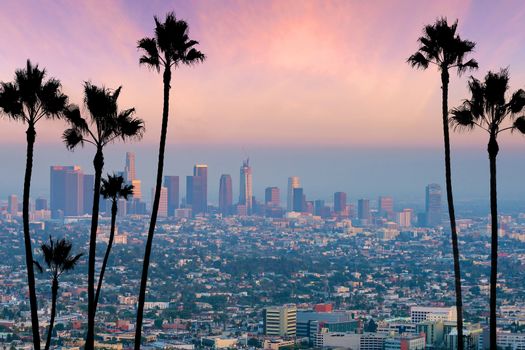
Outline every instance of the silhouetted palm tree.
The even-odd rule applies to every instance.
[[[135,350],[140,349],[144,305],[149,264],[153,238],[159,206],[163,170],[169,111],[169,97],[171,77],[171,70],[183,65],[192,65],[204,61],[205,55],[195,48],[198,42],[189,38],[188,33],[188,24],[182,20],[178,20],[173,12],[167,14],[164,22],[160,22],[158,18],[154,16],[155,24],[155,37],[141,39],[138,43],[138,48],[144,51],[144,55],[140,58],[139,62],[159,72],[163,67],[163,110],[156,183],[155,193],[152,207],[152,211],[144,257],[138,306],[135,339]]]
[[[483,82],[471,77],[469,83],[469,88],[471,95],[470,100],[466,100],[461,106],[452,110],[451,122],[456,128],[470,130],[477,127],[489,133],[489,140],[487,148],[490,166],[490,196],[491,218],[491,266],[490,289],[490,349],[496,349],[496,331],[497,321],[496,316],[497,286],[498,240],[497,184],[496,173],[496,160],[499,149],[497,138],[502,131],[518,131],[525,135],[525,116],[516,117],[525,110],[525,91],[520,89],[515,92],[508,102],[506,96],[508,89],[509,74],[507,69],[501,69],[499,73],[488,72]]]
[[[420,47],[417,52],[408,58],[408,63],[413,67],[426,69],[431,65],[435,65],[441,73],[442,93],[442,117],[445,155],[445,172],[446,178],[447,200],[451,230],[451,237],[453,252],[457,317],[458,343],[458,350],[463,350],[463,325],[461,279],[458,242],[452,186],[449,131],[448,122],[448,97],[449,69],[455,68],[459,75],[471,69],[476,69],[478,65],[474,58],[464,62],[466,55],[473,51],[476,43],[466,40],[462,40],[456,32],[457,28],[457,21],[449,25],[446,18],[440,18],[432,25],[424,26],[423,36],[419,38]]]
[[[94,306],[95,312],[97,307],[105,271],[114,239],[116,221],[116,217],[118,209],[118,202],[121,197],[126,200],[133,195],[133,185],[126,185],[122,176],[112,175],[114,176],[108,175],[108,179],[102,179],[101,194],[105,199],[110,199],[112,204],[111,211],[111,222],[110,235],[101,269],[97,288],[96,290]]]
[[[72,270],[75,266],[80,258],[84,254],[71,255],[72,243],[64,239],[54,240],[50,237],[50,241],[41,245],[41,248],[46,266],[52,277],[52,302],[50,322],[46,341],[45,350],[48,350],[50,347],[56,312],[56,304],[58,295],[59,283],[59,277],[65,272]],[[35,264],[41,273],[43,270],[40,264],[35,261]]]
[[[61,91],[61,85],[59,81],[53,78],[46,79],[46,71],[33,64],[28,59],[25,69],[16,70],[14,82],[8,83],[0,83],[0,107],[9,118],[27,124],[26,138],[27,148],[23,195],[23,226],[25,250],[30,303],[33,340],[35,350],[40,350],[40,342],[39,325],[37,311],[37,303],[31,241],[29,226],[29,205],[34,146],[36,138],[36,124],[42,119],[50,119],[59,118],[67,104],[67,97]]]
[[[121,86],[113,92],[104,87],[98,87],[86,81],[84,88],[84,103],[88,112],[88,119],[83,118],[78,107],[70,106],[64,114],[72,128],[65,130],[63,137],[68,149],[72,150],[77,146],[86,143],[96,146],[96,152],[93,162],[95,173],[92,218],[89,245],[88,272],[88,329],[86,339],[86,350],[93,350],[94,343],[95,295],[95,271],[96,235],[98,224],[100,193],[101,180],[104,163],[103,149],[108,144],[118,139],[127,140],[141,137],[144,131],[143,120],[132,117],[135,112],[134,108],[119,111],[117,101],[121,90]]]

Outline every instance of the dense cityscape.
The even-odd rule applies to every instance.
[[[343,191],[334,193],[332,203],[307,199],[298,176],[290,176],[285,196],[277,187],[266,187],[264,201],[253,197],[253,170],[246,159],[240,167],[239,200],[233,203],[231,175],[220,176],[219,205],[209,205],[207,198],[207,165],[195,165],[193,176],[186,176],[186,191],[181,195],[178,176],[165,176],[150,281],[155,287],[148,292],[145,323],[146,348],[156,349],[233,348],[254,348],[277,349],[297,346],[322,348],[387,349],[452,348],[454,343],[456,316],[452,291],[449,287],[453,280],[450,246],[442,211],[442,194],[439,184],[429,184],[424,191],[425,211],[417,214],[412,208],[396,208],[393,197],[383,196],[374,201],[358,199],[355,206]],[[135,168],[135,154],[128,151],[122,175],[135,190],[132,198],[119,200],[115,246],[101,297],[100,316],[97,320],[96,348],[125,348],[133,339],[136,287],[139,281],[140,249],[143,245],[149,212]],[[90,221],[92,175],[84,174],[79,166],[50,166],[50,198],[38,198],[31,202],[31,226],[35,248],[50,236],[71,238],[75,250],[86,252],[86,234]],[[519,349],[525,342],[525,334],[520,333],[525,321],[525,295],[521,286],[525,276],[525,214],[500,216],[500,280],[498,288],[501,297],[498,342],[504,348]],[[2,341],[19,349],[30,348],[23,272],[13,273],[23,261],[23,250],[20,244],[21,209],[16,195],[11,195],[1,207],[2,254],[7,257],[0,266],[2,284],[0,325]],[[462,251],[461,261],[464,268],[465,328],[470,349],[483,349],[487,341],[487,310],[489,261],[486,247],[489,243],[490,224],[487,217],[458,218]],[[81,260],[75,272],[64,276],[60,289],[60,300],[55,327],[58,347],[73,348],[80,346],[85,318],[85,260]],[[49,313],[49,280],[42,273],[37,280],[43,328]],[[102,204],[103,211],[97,236],[101,253],[107,243],[110,230],[110,204]],[[97,258],[97,269],[101,267],[101,259]]]

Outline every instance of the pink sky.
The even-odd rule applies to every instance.
[[[81,83],[86,80],[112,87],[123,85],[121,108],[136,107],[139,116],[146,120],[147,132],[143,142],[156,144],[160,127],[162,100],[161,76],[138,65],[137,39],[153,34],[153,15],[163,16],[170,9],[190,23],[190,37],[200,41],[200,49],[209,57],[204,64],[191,68],[182,68],[174,74],[169,136],[169,143],[264,145],[357,145],[378,147],[405,146],[430,147],[441,146],[440,95],[439,75],[435,70],[415,71],[404,62],[417,48],[417,40],[423,26],[441,16],[460,20],[459,30],[462,36],[478,43],[474,57],[480,62],[480,70],[473,75],[481,78],[487,70],[510,66],[512,88],[525,87],[525,4],[520,1],[493,2],[489,1],[194,1],[31,1],[3,0],[0,15],[0,80],[11,81],[16,68],[20,68],[28,57],[48,69],[49,73],[62,81],[65,91],[76,104],[81,101]],[[23,127],[3,120],[0,125],[0,143],[24,142]],[[64,125],[61,121],[39,126],[39,142],[58,143]],[[450,108],[467,96],[466,85],[467,77],[454,77],[451,85]],[[485,135],[454,135],[454,145],[476,147],[485,143]],[[514,134],[504,142],[521,148],[525,140]]]

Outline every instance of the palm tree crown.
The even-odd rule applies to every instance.
[[[154,17],[156,26],[154,38],[144,38],[138,41],[138,48],[144,51],[143,55],[139,60],[139,64],[144,64],[155,70],[160,71],[160,66],[169,67],[176,67],[182,64],[187,65],[192,65],[201,62],[205,60],[205,55],[193,47],[200,43],[194,40],[190,40],[188,34],[188,24],[183,20],[178,20],[173,12],[167,14],[164,22],[160,22],[157,16]]]
[[[74,269],[78,261],[83,254],[71,255],[72,243],[64,239],[60,239],[54,240],[50,237],[49,243],[44,243],[40,246],[43,254],[44,260],[47,266],[54,278],[58,278],[63,273]],[[34,263],[41,272],[43,270],[41,266],[38,262]]]
[[[513,93],[507,102],[507,96],[509,77],[508,69],[501,69],[498,73],[488,72],[483,82],[477,79],[472,77],[469,82],[469,88],[471,95],[471,99],[467,100],[459,107],[452,110],[451,122],[456,128],[465,129],[471,129],[477,126],[482,129],[495,136],[501,132],[508,130],[525,133],[525,117],[517,115],[524,111],[525,103],[525,91],[520,89]],[[512,124],[505,124],[505,120],[512,120]]]
[[[66,107],[68,99],[61,91],[61,84],[57,79],[51,78],[45,80],[46,76],[46,69],[39,69],[38,65],[33,65],[30,60],[27,60],[25,69],[16,69],[14,82],[4,83],[0,83],[0,107],[10,118],[34,125],[38,121],[43,118],[59,118],[62,112]]]
[[[437,65],[440,70],[445,70],[449,68],[456,68],[459,75],[470,69],[478,68],[478,63],[473,59],[465,60],[467,54],[473,51],[476,43],[466,40],[462,40],[456,32],[457,28],[457,20],[451,25],[449,25],[446,18],[440,18],[432,25],[425,26],[423,32],[423,36],[419,38],[420,47],[416,53],[409,57],[407,61],[412,67],[426,69],[431,64]]]
[[[122,176],[114,175],[112,176],[108,174],[107,179],[102,178],[101,195],[106,199],[110,199],[116,202],[120,197],[126,200],[133,195],[133,185],[126,185]]]
[[[117,101],[122,87],[112,91],[104,87],[98,87],[86,81],[84,88],[84,103],[89,113],[89,119],[87,120],[81,116],[79,107],[72,105],[66,110],[64,114],[71,127],[64,132],[63,137],[67,147],[72,149],[87,142],[101,148],[118,138],[125,140],[131,138],[141,138],[144,131],[144,124],[143,120],[133,117],[135,110],[134,108],[119,111]]]

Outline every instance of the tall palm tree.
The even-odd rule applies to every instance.
[[[35,350],[40,350],[40,343],[39,324],[37,312],[38,308],[36,294],[31,241],[29,225],[29,205],[34,146],[36,138],[36,124],[41,120],[59,118],[67,105],[68,97],[61,92],[61,83],[56,79],[52,78],[46,79],[46,70],[32,64],[28,59],[25,68],[16,70],[14,81],[9,83],[0,82],[0,107],[10,119],[27,124],[26,138],[27,146],[23,196],[23,227],[27,274],[31,314],[33,341]]]
[[[151,38],[144,38],[138,41],[138,46],[144,53],[139,62],[158,72],[163,68],[163,111],[157,170],[156,186],[143,264],[140,291],[138,305],[135,339],[135,349],[140,350],[142,329],[143,313],[150,258],[153,238],[159,206],[164,163],[164,158],[169,112],[169,95],[172,75],[171,70],[184,65],[190,66],[205,61],[205,55],[195,48],[198,42],[189,38],[188,34],[189,28],[185,21],[177,19],[174,13],[170,11],[162,23],[155,15],[155,36]]]
[[[412,67],[426,69],[431,65],[435,65],[441,74],[442,94],[442,117],[445,159],[445,168],[447,200],[451,231],[451,237],[453,252],[457,317],[458,345],[458,350],[463,350],[463,311],[458,241],[452,186],[448,116],[448,97],[449,69],[455,69],[458,75],[478,67],[477,62],[473,59],[465,61],[466,56],[473,51],[476,43],[466,40],[462,40],[456,32],[457,28],[457,20],[450,26],[445,18],[438,18],[434,24],[425,26],[423,30],[423,36],[418,39],[420,46],[416,53],[409,57],[407,61]]]
[[[54,240],[50,237],[49,243],[45,243],[41,245],[41,248],[46,266],[52,277],[52,302],[50,322],[45,346],[45,350],[48,350],[50,347],[56,312],[56,304],[58,295],[59,283],[59,278],[63,273],[74,269],[78,261],[83,254],[71,255],[72,243],[64,239],[60,239]],[[35,261],[35,264],[41,273],[43,270],[40,264]]]
[[[95,312],[97,307],[105,271],[114,239],[116,221],[116,217],[118,210],[118,202],[121,197],[126,200],[133,195],[133,185],[126,185],[122,176],[112,175],[114,176],[108,175],[107,179],[102,179],[101,194],[105,199],[110,199],[112,204],[111,211],[111,222],[110,235],[101,269],[97,288],[96,290],[94,306]]]
[[[496,349],[496,328],[497,324],[496,313],[497,290],[498,240],[497,182],[496,173],[496,161],[499,150],[497,138],[500,133],[506,131],[518,131],[525,135],[525,116],[516,116],[524,111],[525,103],[525,91],[520,89],[513,93],[509,101],[506,96],[508,90],[509,74],[507,69],[501,69],[498,73],[488,72],[483,82],[471,77],[469,83],[470,99],[465,101],[461,106],[452,110],[451,122],[456,128],[470,130],[476,127],[485,131],[490,135],[487,148],[490,167],[490,197],[491,219],[491,265],[490,288],[490,349]]]
[[[84,85],[84,103],[88,113],[87,118],[82,117],[79,108],[71,105],[64,114],[71,127],[65,131],[63,135],[64,141],[68,149],[72,150],[78,146],[88,142],[97,148],[93,162],[95,172],[92,217],[89,244],[88,271],[88,327],[86,339],[86,350],[92,350],[94,345],[95,296],[95,271],[96,237],[98,225],[101,180],[104,163],[103,151],[105,146],[119,139],[125,141],[129,139],[140,139],[144,131],[144,124],[142,120],[134,117],[135,108],[119,111],[117,101],[122,87],[112,91],[104,87],[98,87],[86,81]]]

